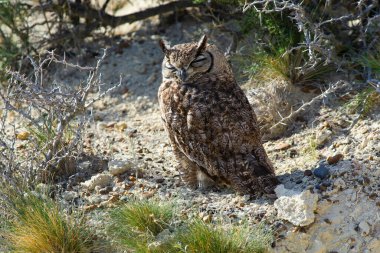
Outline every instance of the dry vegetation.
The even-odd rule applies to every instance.
[[[86,1],[62,1],[61,5],[54,1],[0,1],[0,171],[1,175],[0,204],[0,251],[4,249],[20,252],[103,252],[116,250],[136,252],[266,252],[274,238],[263,223],[257,227],[210,223],[176,216],[172,202],[166,205],[155,201],[132,201],[109,212],[110,225],[106,234],[98,235],[86,224],[86,219],[77,206],[60,206],[60,188],[55,186],[60,180],[69,178],[75,172],[80,160],[87,155],[83,148],[83,138],[87,125],[93,121],[93,104],[120,86],[121,82],[109,88],[102,79],[100,68],[106,57],[106,50],[99,49],[95,66],[81,66],[72,60],[74,55],[85,58],[81,45],[112,36],[113,29],[119,25],[146,19],[155,15],[179,11],[189,7],[197,9],[192,15],[213,22],[214,27],[230,33],[233,39],[228,53],[237,73],[238,79],[262,87],[257,107],[266,108],[257,113],[267,139],[291,133],[294,120],[304,115],[305,109],[317,106],[328,97],[342,98],[341,108],[358,116],[347,129],[351,129],[358,121],[368,116],[380,103],[380,7],[377,1],[287,1],[270,0],[250,1],[163,1],[155,8],[124,16],[114,15],[121,6],[108,0],[91,5]],[[63,84],[54,80],[52,73],[60,67],[83,73],[84,78],[77,83]],[[305,152],[316,159],[316,143],[311,139],[309,147],[305,147]],[[300,90],[312,91],[306,102],[299,94]],[[50,188],[40,191],[40,183],[49,184]],[[17,140],[28,140],[21,147]],[[109,241],[116,247],[110,250]],[[230,22],[238,24],[231,28]]]

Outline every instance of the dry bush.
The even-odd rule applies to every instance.
[[[77,158],[81,156],[83,131],[91,118],[90,110],[93,103],[103,97],[109,92],[121,84],[120,83],[107,90],[103,89],[103,85],[99,68],[106,55],[105,51],[94,67],[82,67],[78,65],[69,63],[65,58],[60,59],[52,52],[48,52],[44,58],[37,62],[29,57],[30,62],[34,70],[33,76],[27,77],[16,71],[8,71],[9,79],[7,89],[0,89],[1,116],[0,121],[0,172],[5,183],[19,184],[20,180],[28,186],[32,186],[37,182],[54,180],[69,175],[75,171]],[[47,67],[56,68],[67,68],[82,72],[88,73],[87,78],[76,84],[64,85],[54,81],[48,82]]]

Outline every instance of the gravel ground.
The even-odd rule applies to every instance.
[[[156,95],[161,79],[161,65],[162,55],[157,43],[159,36],[166,38],[174,43],[191,40],[203,32],[209,33],[212,40],[224,47],[228,42],[218,38],[229,37],[193,20],[185,20],[164,29],[159,27],[161,34],[140,28],[111,43],[109,53],[102,68],[103,80],[108,86],[117,83],[121,74],[123,78],[121,87],[94,105],[94,120],[87,130],[84,146],[87,153],[92,155],[82,161],[76,174],[62,184],[66,190],[61,194],[65,202],[81,206],[92,218],[91,222],[100,228],[104,227],[104,209],[133,198],[159,198],[165,201],[173,201],[178,207],[178,211],[185,216],[198,216],[207,222],[220,220],[239,223],[248,220],[251,224],[264,221],[273,228],[276,238],[274,252],[379,252],[380,244],[380,167],[380,112],[378,108],[370,117],[360,121],[348,132],[344,130],[357,115],[346,115],[340,107],[328,104],[309,109],[317,112],[313,118],[307,119],[285,137],[266,142],[265,147],[284,188],[278,190],[278,198],[241,196],[228,189],[201,191],[187,189],[181,181],[169,142],[160,119]],[[80,73],[69,73],[57,71],[54,78],[70,82],[80,77]],[[304,202],[314,198],[318,201],[311,204]],[[249,95],[252,88],[242,85]],[[106,162],[94,158],[107,157]],[[307,218],[301,216],[306,212],[311,212]],[[87,59],[88,66],[93,62]]]

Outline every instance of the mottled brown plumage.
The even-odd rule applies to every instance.
[[[262,145],[260,133],[255,114],[242,90],[237,84],[230,67],[225,57],[215,46],[208,44],[205,36],[197,43],[186,43],[170,47],[160,40],[160,45],[165,55],[162,66],[163,81],[159,89],[158,95],[162,118],[170,140],[176,158],[180,164],[180,170],[183,174],[183,180],[191,187],[202,187],[212,182],[227,184],[242,193],[254,193],[272,192],[274,187],[277,183],[273,167]]]

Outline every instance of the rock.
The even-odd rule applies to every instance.
[[[346,184],[342,178],[338,178],[334,181],[333,185],[335,185],[333,186],[341,190],[345,189],[346,188]]]
[[[335,154],[337,155],[327,157],[327,159],[326,159],[329,165],[335,164],[339,162],[344,156],[343,155],[339,153],[340,154]]]
[[[275,150],[286,150],[290,148],[291,146],[291,144],[284,142],[279,143],[276,147]]]
[[[92,204],[98,204],[104,200],[99,196],[97,195],[92,195],[94,196],[90,196],[88,199],[88,201]]]
[[[78,169],[82,171],[89,171],[89,168],[90,170],[92,164],[91,163],[90,161],[85,161],[78,164]]]
[[[97,186],[104,187],[110,184],[112,180],[112,176],[109,174],[98,174],[96,175],[91,177],[91,179],[81,183],[81,185],[90,190],[96,189],[94,188]]]
[[[113,188],[110,186],[109,186],[99,189],[98,193],[102,195],[108,194],[111,190],[112,191]]]
[[[324,144],[329,140],[332,135],[332,131],[328,130],[327,131],[326,129],[321,131],[316,134],[316,142],[318,146],[320,146]]]
[[[157,191],[156,189],[142,193],[142,198],[144,199],[148,199],[154,196]]]
[[[27,140],[29,138],[30,134],[28,131],[25,131],[21,132],[17,134],[16,133],[16,138],[20,140]]]
[[[108,171],[114,176],[122,174],[132,168],[133,164],[133,163],[127,160],[112,160],[108,162]]]
[[[313,174],[311,170],[305,170],[304,173],[305,176],[311,176]]]
[[[127,129],[127,123],[125,122],[119,122],[117,123],[116,123],[114,127],[119,131],[122,132],[126,129]]]
[[[329,170],[326,166],[322,165],[319,166],[319,167],[315,169],[313,173],[314,175],[315,176],[321,179],[327,178],[330,174]]]
[[[88,205],[83,207],[83,209],[86,213],[87,212],[91,211],[97,208],[97,205],[93,204],[92,205]]]
[[[366,236],[369,235],[370,231],[370,227],[368,223],[365,221],[361,221],[358,226],[359,226],[362,236]]]
[[[305,226],[309,225],[314,222],[315,217],[314,212],[317,207],[317,202],[318,198],[317,194],[313,194],[309,191],[298,192],[291,190],[285,189],[284,185],[281,184],[276,187],[275,191],[278,198],[274,203],[274,207],[277,209],[279,218],[287,220],[293,224],[297,226]]]
[[[67,191],[62,194],[63,199],[65,199],[67,201],[71,201],[78,197],[80,195],[77,192],[73,191]]]
[[[166,180],[164,178],[160,177],[155,179],[156,183],[162,183]]]

